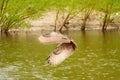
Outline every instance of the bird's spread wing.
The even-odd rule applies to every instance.
[[[63,43],[57,46],[57,47],[50,55],[47,59],[49,64],[54,66],[60,64],[62,62],[71,55],[72,55],[76,48],[76,46],[74,42],[72,41],[69,42],[71,43]]]
[[[50,55],[47,59],[49,64],[53,65],[57,65],[61,63],[62,62],[71,55],[72,55],[76,48],[76,46],[73,40],[72,40],[68,37],[59,33],[55,32],[52,32],[44,35],[42,35],[38,38],[41,43],[46,44],[60,43]]]
[[[66,36],[56,32],[50,32],[52,33],[48,33],[40,36],[38,39],[41,43],[45,44],[49,44],[60,43],[69,43],[70,41],[70,39]]]

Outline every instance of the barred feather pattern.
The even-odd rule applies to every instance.
[[[73,53],[76,49],[76,44],[72,41],[74,40],[70,41],[70,43],[63,43],[58,45],[55,49],[50,55],[47,59],[49,64],[54,66],[60,64],[61,63],[67,58],[73,54]]]
[[[71,38],[67,36],[56,32],[50,32],[52,33],[48,33],[40,36],[38,39],[42,44],[52,44],[59,43],[59,44],[49,56],[47,59],[48,63],[53,66],[55,66],[61,63],[67,58],[73,54],[73,53],[76,49],[77,48],[75,42],[71,39],[69,39]]]

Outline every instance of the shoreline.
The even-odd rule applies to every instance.
[[[29,30],[33,31],[40,30],[54,30],[54,22],[55,24],[54,20],[55,22],[56,12],[54,11],[50,11],[52,12],[48,12],[42,16],[42,17],[37,20],[28,20],[28,22],[31,26]],[[101,28],[102,25],[102,22],[100,16],[101,14],[102,16],[102,13],[94,11],[91,15],[87,22],[86,23],[86,30],[102,30],[102,26]],[[82,17],[82,14],[80,14],[68,22],[70,23],[68,26],[69,30],[81,30],[82,18],[79,17],[80,15]],[[113,22],[109,24],[107,28],[108,29],[115,29],[120,27],[120,23],[117,23]],[[61,16],[56,26],[57,27],[57,31],[60,27],[58,26],[62,25],[60,23],[62,22],[61,18],[63,17]],[[63,30],[65,30],[64,27]]]
[[[56,12],[54,11],[50,11],[52,12],[48,12],[41,17],[36,20],[27,19],[26,21],[30,26],[30,28],[22,28],[14,29],[10,29],[9,32],[13,32],[17,31],[15,32],[19,31],[17,32],[22,31],[39,31],[50,30],[54,30],[54,23],[55,19],[54,21],[56,14]],[[101,24],[102,26],[101,19],[99,17],[101,16],[99,15],[103,13],[93,12],[90,17],[91,18],[87,21],[86,25],[86,29],[84,30],[102,30]],[[81,30],[82,19],[77,16],[75,18],[71,20],[69,25],[68,26],[69,30],[74,30],[78,31],[76,30]],[[120,28],[120,23],[116,23],[112,22],[114,23],[110,23],[107,28],[106,30],[112,29],[116,29],[120,30],[117,28]],[[60,27],[59,28],[60,24],[61,20],[57,25],[57,31]],[[65,30],[65,28],[62,29]],[[81,16],[83,15],[78,15]]]
[[[43,33],[43,32],[49,32],[49,31],[53,31],[54,30],[54,28],[50,28],[50,29],[44,29],[44,28],[40,28],[39,26],[38,28],[32,28],[32,29],[11,29],[8,32],[10,32],[11,33],[12,32],[12,33],[20,32],[20,33],[26,33],[26,32],[40,32]],[[90,28],[89,27],[85,29],[85,31],[102,31],[102,29],[98,27]],[[68,31],[83,31],[80,29],[80,27],[76,27],[76,28],[70,28]],[[113,27],[110,27],[105,30],[105,31],[110,31],[110,30],[113,30],[113,31],[116,30],[119,31],[120,29],[114,28]],[[66,31],[66,29],[63,29],[63,32]],[[56,31],[59,32],[59,30]],[[79,29],[78,28],[79,28]]]

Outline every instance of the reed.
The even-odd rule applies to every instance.
[[[24,27],[23,23],[24,24],[26,24],[26,21],[24,21],[28,18],[31,18],[35,16],[36,14],[37,16],[43,14],[41,13],[45,11],[46,8],[47,10],[48,5],[46,4],[48,0],[43,1],[45,0],[1,0],[0,3],[0,9],[1,7],[0,14],[0,22],[1,32],[8,32],[9,29],[14,28]]]
[[[83,21],[81,25],[81,29],[84,30],[85,30],[86,25],[87,21],[91,15],[92,11],[101,12],[105,15],[101,15],[102,23],[102,30],[106,30],[107,26],[116,19],[120,20],[120,15],[116,15],[116,13],[119,13],[120,9],[120,0],[86,0],[0,0],[0,24],[1,32],[8,32],[9,29],[14,28],[20,28],[27,27],[24,25],[27,25],[26,20],[26,19],[31,18],[36,18],[41,16],[46,12],[53,10],[56,11],[56,15],[54,24],[55,28],[54,30],[56,31],[57,27],[58,29],[57,25],[59,22],[60,19],[60,27],[59,29],[61,32],[63,27],[67,28],[66,25],[66,23],[68,23],[77,16],[78,16],[79,13],[82,13],[83,18],[82,19]]]

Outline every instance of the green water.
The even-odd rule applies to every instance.
[[[38,42],[38,36],[41,34],[38,32],[18,33],[14,33],[8,36],[4,35],[0,36],[0,80],[120,80],[120,32],[114,31],[109,31],[103,34],[101,31],[86,31],[86,33],[83,33],[79,31],[74,31],[69,33],[72,38],[74,39],[77,44],[78,48],[76,52],[61,64],[55,67],[53,67],[47,64],[46,59],[48,56],[53,50],[57,45],[58,44],[52,45],[44,45]]]

